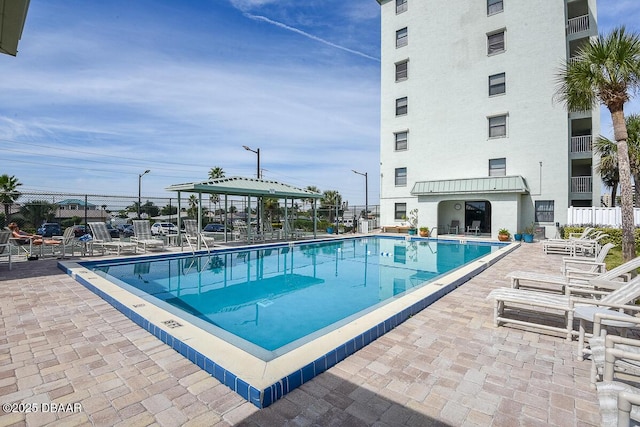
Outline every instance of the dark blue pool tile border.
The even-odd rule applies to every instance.
[[[200,353],[168,332],[150,322],[113,298],[103,292],[81,277],[75,276],[75,280],[110,304],[139,326],[152,334],[179,353],[258,408],[265,408],[284,396],[291,391],[319,375],[396,327],[408,319],[458,287],[496,262],[509,252],[505,252],[489,261],[480,263],[474,270],[434,293],[399,312],[361,334],[351,339],[312,362],[295,371],[263,390],[257,389],[231,372]],[[71,276],[72,272],[61,261],[57,266]]]

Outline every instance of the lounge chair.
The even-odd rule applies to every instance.
[[[139,248],[142,248],[143,252],[146,252],[148,248],[151,249],[164,249],[164,241],[160,239],[154,238],[151,233],[151,228],[149,222],[146,220],[133,220],[134,235],[131,237],[131,241],[137,244]]]
[[[640,297],[640,275],[630,281],[621,284],[615,283],[618,288],[611,291],[587,290],[591,296],[600,296],[600,299],[577,298],[569,295],[560,295],[544,292],[521,289],[499,288],[492,290],[486,298],[494,300],[494,324],[497,328],[503,323],[510,323],[537,328],[549,331],[565,333],[567,340],[571,340],[573,335],[579,334],[573,328],[574,310],[577,299],[582,305],[601,306],[603,311],[608,310],[611,306],[626,304]],[[531,320],[523,320],[505,317],[504,312],[506,306],[513,304],[519,307],[524,306],[528,309],[537,313],[548,313],[550,309],[563,313],[565,322],[564,327],[558,327],[541,323],[545,320],[537,316],[532,316]],[[578,288],[573,288],[568,293],[581,290]]]
[[[626,334],[627,328],[640,328],[640,318],[625,313],[615,312],[602,312],[594,315],[593,336],[588,340],[589,348],[579,347],[578,359],[583,360],[584,355],[591,355],[592,366],[591,375],[591,384],[594,388],[599,377],[603,376],[605,365],[605,353],[608,348],[617,348],[623,351],[640,356],[640,340],[628,338],[612,334],[612,327],[617,328]],[[618,377],[627,380],[640,381],[640,362],[632,359],[616,358],[612,367]],[[581,334],[583,331],[583,319],[581,319]],[[632,311],[636,312],[640,307],[633,307]],[[607,327],[606,331],[603,327]]]
[[[74,256],[75,248],[79,249],[81,254],[84,255],[86,251],[86,245],[84,245],[79,241],[75,238],[74,229],[73,227],[67,227],[64,232],[62,236],[53,236],[52,239],[58,240],[62,258],[65,258],[68,250],[70,250],[72,256]]]
[[[586,227],[583,232],[579,234],[575,233],[570,233],[568,239],[561,239],[557,238],[551,239],[547,239],[542,242],[543,250],[545,254],[550,254],[557,253],[569,255],[575,255],[575,240],[585,240],[595,229],[591,227]]]
[[[107,251],[110,252],[115,252],[118,256],[123,252],[131,252],[136,253],[137,244],[132,242],[125,242],[113,240],[104,222],[89,222],[89,226],[91,230],[93,238],[91,242],[93,247],[98,247],[102,249],[103,253]]]
[[[470,226],[467,226],[467,228],[466,232],[469,233],[473,233],[477,236],[480,232],[480,229],[481,221],[477,220],[474,220]]]
[[[450,225],[448,227],[448,234],[457,234],[459,233],[460,225],[460,221],[458,220],[452,220]]]
[[[302,238],[304,234],[303,230],[293,228],[292,226],[289,218],[287,218],[287,219],[283,224],[284,237],[290,237],[294,239]]]
[[[212,237],[203,235],[198,228],[198,224],[197,220],[191,219],[184,219],[183,222],[185,229],[185,239],[190,248],[193,253],[196,250],[200,250],[203,245],[208,252],[212,246],[213,247],[215,243],[215,239]]]
[[[580,257],[576,256],[572,257],[563,257],[562,273],[565,274],[569,271],[585,271],[586,266],[590,272],[603,272],[606,270],[605,259],[609,251],[617,245],[611,243],[607,243],[599,250],[595,258],[593,257]]]
[[[627,360],[640,365],[640,355],[625,351],[620,348],[610,347],[605,350],[604,375],[603,381],[596,384],[601,416],[601,426],[626,426],[637,425],[640,418],[640,389],[636,386],[638,378],[635,377],[634,385],[620,381],[614,381],[614,374],[618,360]]]
[[[9,242],[9,239],[12,235],[11,231],[6,230],[2,230],[0,233],[0,257],[8,257],[8,262],[9,270],[13,269],[12,268],[11,250],[11,246]]]
[[[524,287],[539,290],[556,292],[558,291],[567,293],[565,287],[576,288],[580,287],[595,288],[599,288],[598,283],[602,282],[610,288],[614,287],[608,282],[618,280],[628,281],[632,271],[640,267],[640,257],[637,257],[632,260],[617,267],[607,272],[604,267],[604,263],[597,262],[592,264],[590,269],[581,270],[577,269],[565,269],[565,275],[555,275],[526,271],[514,271],[509,273],[506,277],[511,279],[511,287],[515,289]],[[534,286],[525,282],[535,282]]]

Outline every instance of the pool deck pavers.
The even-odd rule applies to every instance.
[[[263,410],[256,408],[144,330],[57,268],[57,260],[15,262],[10,272],[5,262],[0,265],[0,403],[11,405],[0,413],[0,426],[67,426],[84,425],[107,426],[222,426],[229,425],[268,426],[596,426],[601,423],[595,391],[589,387],[590,361],[578,361],[575,355],[577,344],[561,337],[511,326],[494,328],[492,303],[484,299],[492,288],[510,285],[505,275],[514,269],[558,273],[562,257],[543,254],[539,243],[525,244],[485,271],[374,342]]]

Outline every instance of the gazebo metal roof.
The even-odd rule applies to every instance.
[[[309,199],[318,199],[322,198],[322,194],[295,187],[282,183],[274,181],[241,177],[236,176],[194,183],[174,184],[165,189],[170,191],[200,193],[245,196],[250,196],[280,198]]]

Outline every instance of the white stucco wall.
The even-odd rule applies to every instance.
[[[407,12],[395,15],[395,1],[382,2],[381,35],[381,225],[397,223],[393,216],[395,203],[407,202],[407,212],[414,208],[420,209],[421,225],[430,226],[450,220],[436,215],[449,215],[447,211],[438,211],[438,202],[431,198],[419,199],[409,193],[416,181],[487,177],[489,159],[506,157],[506,174],[524,176],[531,194],[523,197],[512,194],[507,202],[502,195],[486,194],[482,198],[492,202],[492,235],[504,226],[514,231],[534,221],[534,204],[536,200],[554,200],[556,221],[564,224],[569,198],[569,124],[565,107],[554,101],[557,73],[567,53],[565,2],[546,2],[543,9],[537,2],[505,2],[504,12],[487,17],[486,2],[471,2],[467,0],[451,0],[445,3],[428,0],[409,0]],[[507,114],[507,138],[488,138],[488,116]],[[506,49],[504,53],[487,56],[487,34],[505,28]],[[506,94],[489,97],[488,92],[488,75],[506,73]],[[395,63],[409,59],[408,80],[395,83]],[[394,151],[394,133],[409,130],[407,151]],[[408,96],[408,115],[395,117],[395,99]],[[408,46],[395,48],[396,30],[408,27]],[[407,186],[395,187],[395,168],[407,167]],[[466,200],[478,200],[474,195]]]

